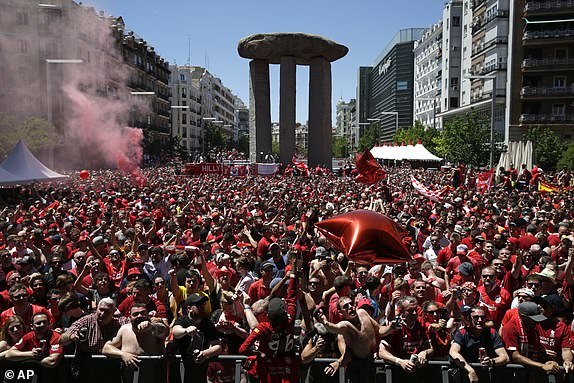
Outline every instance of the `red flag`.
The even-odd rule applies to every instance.
[[[478,192],[483,193],[491,189],[493,179],[494,171],[495,170],[491,169],[490,170],[480,173],[477,175],[476,184],[476,189]]]
[[[366,184],[372,184],[376,183],[382,179],[386,178],[386,173],[384,169],[380,166],[372,155],[368,148],[362,154],[357,153],[355,159],[355,165],[357,170],[359,174],[355,177],[355,181],[360,182]]]
[[[309,176],[310,174],[307,164],[306,164],[303,162],[297,161],[295,155],[294,155],[292,159],[292,162],[294,166],[306,176]]]

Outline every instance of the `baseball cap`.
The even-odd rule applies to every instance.
[[[456,249],[457,254],[461,254],[463,255],[467,254],[468,250],[467,246],[462,244],[460,245],[458,245]]]
[[[208,301],[209,299],[207,296],[196,293],[189,295],[186,300],[186,304],[188,307],[193,306],[197,306],[202,304]]]
[[[96,246],[101,245],[107,243],[107,239],[105,239],[101,236],[96,236],[92,241],[93,245]]]
[[[269,249],[270,250],[274,247],[278,247],[279,249],[279,244],[275,242],[274,242],[270,244]]]
[[[472,263],[468,262],[464,262],[460,264],[458,268],[459,273],[465,276],[471,276],[474,270]]]
[[[268,307],[267,314],[268,312],[268,317],[271,323],[278,324],[284,319],[286,315],[285,306],[285,302],[280,298],[272,298],[269,302]]]
[[[142,274],[139,268],[135,267],[133,267],[129,269],[127,274],[128,276],[135,275],[140,275]]]
[[[554,311],[558,312],[562,311],[563,307],[563,302],[561,297],[557,294],[548,294],[550,295],[545,295],[541,297],[536,297],[535,302],[540,304],[543,305],[547,305],[552,307]]]
[[[326,249],[324,247],[320,246],[316,248],[315,253],[316,258],[319,258],[326,257],[328,253]]]
[[[374,308],[370,299],[366,298],[362,298],[357,302],[356,307],[358,309],[362,308],[366,309],[369,308],[374,311]]]
[[[520,315],[525,316],[536,322],[541,322],[547,320],[545,316],[540,313],[540,310],[537,304],[533,302],[523,302],[518,305],[518,310]]]
[[[269,261],[266,261],[262,263],[260,268],[263,270],[270,267],[275,268],[275,264],[273,262]]]

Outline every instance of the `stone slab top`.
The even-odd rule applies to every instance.
[[[321,36],[303,33],[264,33],[260,34],[256,34],[246,37],[239,41],[238,46],[238,52],[241,57],[249,59],[262,59],[267,61],[272,64],[280,64],[280,60],[282,56],[294,56],[298,65],[309,65],[311,58],[322,57],[331,62],[335,61],[345,56],[348,52],[348,48],[331,40],[325,38]]]

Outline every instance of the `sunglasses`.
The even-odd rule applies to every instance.
[[[165,282],[163,281],[159,281],[161,282],[155,282],[155,285],[158,286],[165,285]]]
[[[308,282],[308,285],[317,285],[320,283],[318,282]]]
[[[536,287],[540,286],[540,283],[527,283],[527,286],[530,287]]]
[[[345,310],[349,310],[352,306],[351,302],[348,302],[341,307]]]
[[[13,294],[12,299],[16,299],[17,300],[27,298],[27,294],[17,294],[19,295],[14,295]]]
[[[484,315],[475,315],[471,316],[472,319],[477,320],[482,319],[480,320],[485,320],[486,318],[486,316]]]
[[[431,310],[427,311],[427,314],[434,315],[439,313],[439,312],[438,308],[437,310]]]
[[[13,332],[17,329],[21,329],[24,327],[21,325],[15,325],[10,327],[9,326],[8,331]]]
[[[493,274],[490,274],[486,275],[482,275],[482,278],[488,279],[489,278],[495,278],[495,275]]]

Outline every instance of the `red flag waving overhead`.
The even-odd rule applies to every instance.
[[[356,181],[366,184],[373,184],[377,182],[386,177],[386,173],[384,169],[380,166],[372,155],[368,148],[362,153],[357,153],[355,159],[355,165],[357,170],[359,174],[355,178]]]
[[[494,169],[490,169],[490,170],[480,173],[477,175],[476,184],[476,188],[478,192],[483,193],[486,191],[490,190],[492,186],[493,177],[494,173]]]
[[[408,233],[404,228],[389,218],[381,214],[368,210],[356,210],[318,222],[314,226],[338,249],[344,252],[348,258],[358,263],[372,264],[401,263],[412,259],[402,240]]]
[[[296,156],[294,155],[292,159],[292,162],[294,166],[306,176],[309,176],[309,170],[307,164],[303,162],[299,161],[296,160]]]

